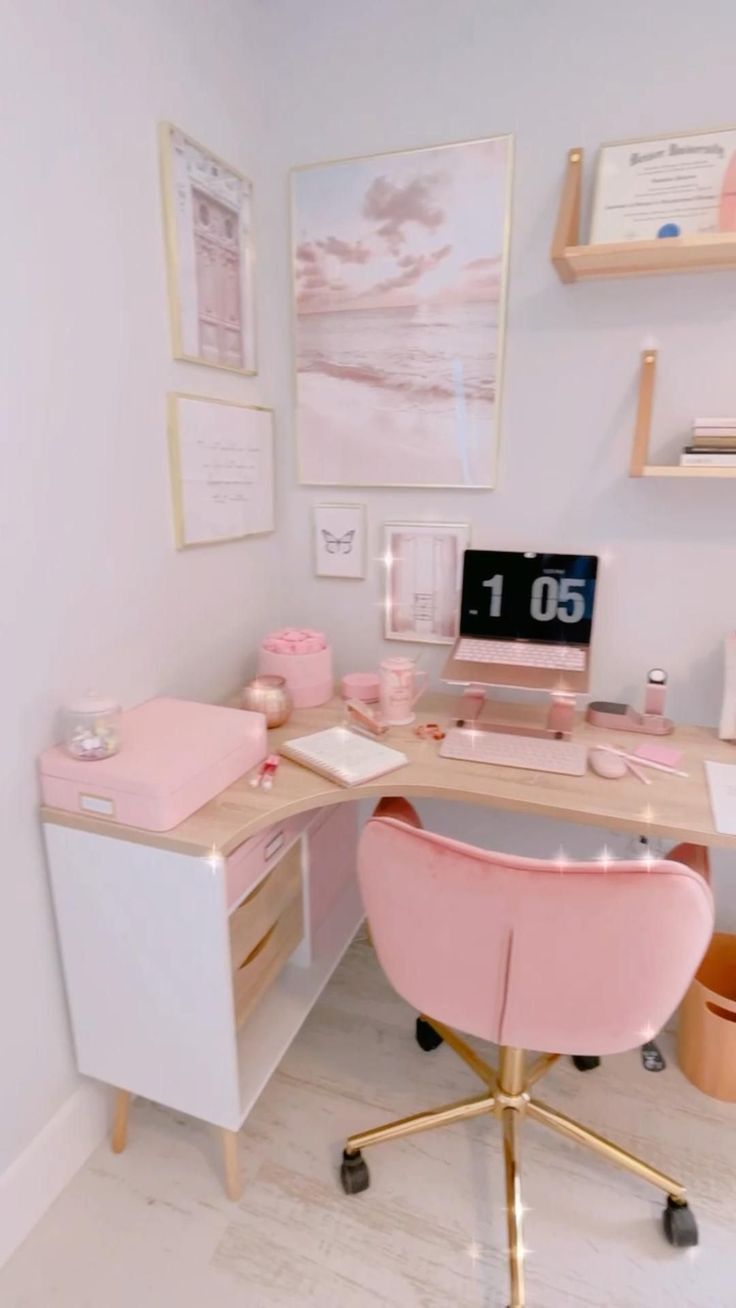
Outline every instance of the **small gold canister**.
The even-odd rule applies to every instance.
[[[266,718],[268,728],[280,726],[288,720],[293,707],[292,697],[284,677],[275,675],[261,675],[248,682],[242,692],[241,705],[243,709],[262,713]]]

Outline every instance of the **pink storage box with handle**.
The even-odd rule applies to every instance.
[[[121,752],[100,761],[77,760],[58,745],[47,750],[40,757],[41,788],[44,804],[61,810],[86,814],[153,831],[169,831],[262,760],[267,754],[266,722],[262,714],[163,697],[150,700],[121,714]]]

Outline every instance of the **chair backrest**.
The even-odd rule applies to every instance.
[[[675,861],[562,863],[488,852],[381,816],[368,821],[360,841],[357,871],[378,958],[394,988],[416,1009],[452,1027],[495,1043],[548,1052],[609,1054],[631,1048],[654,1036],[678,1005],[703,956],[713,929],[713,901],[708,885],[698,873]]]

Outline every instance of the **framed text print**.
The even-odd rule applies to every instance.
[[[292,223],[297,415],[300,478],[306,484],[492,487],[495,477],[507,264],[512,138],[493,138],[295,169],[292,174]]]
[[[386,567],[385,638],[434,643],[452,643],[457,633],[460,591],[462,580],[463,557],[469,541],[469,528],[467,524],[390,523],[386,525],[384,562]]]
[[[252,182],[171,124],[163,123],[159,129],[172,345],[174,357],[252,375],[256,370],[256,357],[252,227]]]
[[[361,504],[317,504],[314,509],[314,544],[315,570],[317,576],[357,579],[365,577],[365,507]]]
[[[170,394],[169,399],[169,448],[176,544],[178,548],[234,540],[251,535],[269,532],[274,529],[273,487],[273,415],[271,410],[185,394]]]

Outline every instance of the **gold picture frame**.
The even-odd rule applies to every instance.
[[[489,490],[498,483],[514,154],[513,134],[505,134],[298,166],[291,169],[291,218],[293,381],[299,483],[321,487],[400,487]],[[422,313],[431,317],[433,304],[462,305],[462,275],[477,267],[477,285],[466,284],[468,304],[473,289],[481,303],[481,275],[487,277],[488,302],[494,304],[484,348],[472,359],[455,342],[437,350],[436,358],[447,365],[440,384],[435,376],[431,357],[426,358],[423,382],[430,407],[439,384],[444,386],[446,404],[454,410],[443,431],[413,432],[412,471],[392,468],[403,442],[385,418],[393,419],[412,388],[404,376],[391,376],[346,344],[344,359],[330,357],[330,348],[305,348],[303,322],[309,315],[340,310],[333,339],[350,327],[349,295],[343,304],[305,306],[304,291],[318,291],[318,276],[340,297],[340,279],[330,278],[340,260],[349,269],[366,265],[382,244],[397,266],[395,271],[407,290],[447,259],[446,271],[456,273],[456,282],[411,305],[420,328]],[[434,251],[424,249],[423,233],[440,233],[446,214],[428,192],[441,164],[449,181],[442,202],[448,201],[455,227],[468,246],[464,266],[459,251],[451,268],[449,237]],[[470,201],[484,195],[477,177],[463,184],[459,158],[477,151],[478,169],[484,146],[498,174],[488,183],[489,209],[478,218],[479,207]],[[347,229],[343,234],[330,212],[330,196],[336,194],[335,170],[353,168],[355,177],[347,184],[359,191],[362,171],[373,175],[360,195],[335,206]],[[329,171],[323,214],[314,196],[305,201],[304,179]],[[365,309],[377,307],[363,287],[355,287],[354,303]],[[402,290],[386,276],[373,289]],[[487,361],[489,369],[471,380],[478,390],[473,394],[468,378]],[[372,386],[381,399],[371,412],[369,391]],[[444,448],[434,457],[426,452],[433,441]],[[389,215],[398,210],[410,213],[405,222]],[[373,225],[371,231],[360,227],[367,212]],[[403,395],[390,414],[390,404],[403,387]],[[359,435],[357,422],[364,421],[366,440]],[[312,434],[304,433],[306,415]],[[483,405],[489,410],[484,428]],[[352,439],[352,453],[343,453]],[[373,468],[388,470],[375,476]]]
[[[275,531],[274,510],[274,411],[266,406],[245,404],[183,392],[170,392],[167,398],[167,434],[175,545],[180,550],[206,545],[221,544]],[[215,412],[224,409],[267,415],[268,422],[238,423],[236,414],[221,423],[216,435],[208,434],[206,410],[195,406],[210,406]]]
[[[249,178],[172,123],[161,122],[158,131],[168,301],[172,352],[174,358],[247,376],[257,375],[256,303],[253,204],[253,185]]]

